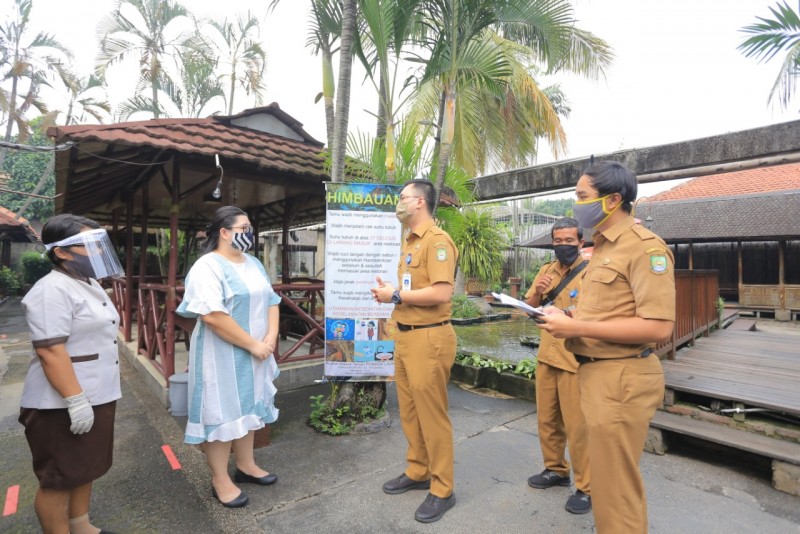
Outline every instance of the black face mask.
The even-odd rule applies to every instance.
[[[579,254],[579,247],[571,245],[554,245],[553,247],[556,257],[561,264],[565,266],[571,266],[576,260]]]

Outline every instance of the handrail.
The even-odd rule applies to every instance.
[[[719,324],[719,314],[716,305],[719,295],[719,276],[717,270],[675,270],[676,299],[676,319],[674,328],[670,339],[658,344],[655,352],[660,356],[666,355],[668,360],[674,360],[677,349],[685,344],[694,344],[694,339],[702,333],[709,334],[712,326]]]

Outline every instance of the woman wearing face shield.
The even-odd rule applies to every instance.
[[[90,524],[88,512],[93,482],[108,471],[112,462],[113,436],[116,400],[121,398],[117,340],[119,315],[97,279],[124,274],[106,232],[95,221],[71,214],[62,214],[49,219],[43,227],[42,236],[47,256],[54,265],[53,270],[34,285],[22,301],[35,353],[24,383],[19,421],[25,426],[25,434],[32,453],[34,470],[40,485],[35,498],[35,510],[43,531],[79,534],[95,534],[102,531]]]
[[[226,206],[217,210],[208,229],[203,254],[192,267],[187,277],[184,298],[176,313],[199,319],[191,337],[189,368],[189,412],[184,441],[191,444],[202,444],[212,476],[212,495],[226,507],[235,508],[245,506],[250,498],[233,483],[247,483],[265,486],[277,482],[277,476],[260,468],[254,461],[254,432],[277,419],[278,411],[274,404],[275,387],[272,382],[280,374],[272,354],[277,344],[280,297],[274,292],[261,262],[246,253],[254,244],[253,228],[245,212],[235,206]],[[232,449],[235,457],[236,470],[232,481],[228,471],[228,460]]]

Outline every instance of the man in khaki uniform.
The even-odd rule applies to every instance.
[[[435,225],[432,212],[435,199],[435,188],[429,180],[410,180],[402,190],[396,209],[398,218],[408,230],[403,243],[398,269],[399,289],[377,277],[378,287],[372,289],[373,296],[379,302],[396,304],[391,318],[396,321],[398,329],[395,339],[395,375],[402,428],[408,442],[407,457],[408,467],[402,475],[386,482],[382,489],[389,494],[400,494],[412,489],[430,489],[428,495],[415,514],[415,520],[426,523],[437,521],[455,504],[453,473],[454,459],[452,426],[449,418],[447,387],[456,352],[456,336],[451,323],[451,302],[457,258],[457,251],[450,236]]]
[[[668,338],[672,332],[675,319],[674,257],[661,238],[635,222],[630,212],[637,191],[636,176],[618,162],[604,161],[591,166],[577,182],[574,215],[582,227],[595,229],[593,255],[582,281],[581,293],[574,319],[550,308],[541,327],[557,337],[567,339],[565,346],[574,354],[580,366],[578,373],[582,407],[587,424],[589,456],[592,469],[593,510],[597,532],[601,534],[646,533],[648,529],[646,498],[639,464],[651,417],[663,401],[664,381],[661,365],[653,350],[655,344]]]
[[[528,478],[528,485],[540,489],[570,485],[570,463],[566,458],[565,451],[568,444],[575,478],[576,493],[567,500],[565,509],[571,513],[582,514],[592,511],[589,480],[589,463],[584,416],[580,404],[580,393],[577,376],[578,364],[573,355],[564,347],[564,340],[555,338],[547,330],[542,330],[537,358],[536,381],[536,400],[539,437],[545,468],[541,473]],[[543,265],[525,296],[526,302],[534,307],[552,305],[563,310],[574,309],[578,301],[582,275],[585,261],[579,252],[584,243],[582,229],[575,219],[565,217],[555,222],[550,232],[557,260]]]

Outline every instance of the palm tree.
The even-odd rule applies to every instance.
[[[225,96],[221,81],[216,75],[216,63],[198,49],[188,49],[180,53],[180,73],[176,80],[163,75],[158,82],[160,95],[164,97],[157,103],[145,95],[146,91],[137,90],[138,94],[122,103],[117,110],[117,116],[122,120],[128,120],[137,113],[154,114],[156,110],[161,115],[168,117],[189,117],[196,118],[225,112]]]
[[[336,51],[336,43],[341,35],[342,23],[342,6],[340,0],[311,0],[311,31],[305,46],[312,48],[313,54],[322,54],[322,75],[323,85],[322,90],[317,96],[315,103],[322,97],[324,105],[326,121],[327,142],[329,150],[333,146],[334,132],[335,108],[334,98],[335,94],[335,85],[333,67],[333,55]],[[272,10],[279,4],[280,0],[272,0],[268,9]]]
[[[221,23],[212,20],[206,22],[207,31],[202,31],[201,39],[203,47],[216,57],[217,68],[223,73],[219,76],[228,82],[227,109],[228,116],[233,114],[235,93],[237,86],[243,88],[247,95],[253,95],[257,106],[263,104],[264,76],[267,55],[259,42],[259,20],[248,12],[245,17],[238,17],[235,24],[226,19]]]
[[[66,90],[68,101],[65,114],[64,125],[70,125],[74,119],[81,123],[86,122],[88,115],[100,123],[110,114],[110,106],[106,100],[103,91],[105,87],[101,80],[93,75],[81,78],[70,71],[65,69],[61,69],[59,78]],[[50,153],[48,162],[37,183],[31,192],[34,196],[39,193],[49,182],[54,180],[53,172],[55,163],[55,155]],[[15,217],[19,220],[34,201],[35,197],[29,196],[17,211]],[[45,117],[39,126],[42,132],[46,131],[47,127],[54,125],[55,114],[52,122]]]
[[[40,32],[31,36],[29,24],[32,0],[15,0],[15,9],[10,18],[0,28],[0,56],[2,60],[0,78],[9,83],[10,88],[0,87],[0,108],[6,123],[3,141],[10,141],[15,125],[18,132],[18,141],[23,143],[30,133],[26,114],[32,106],[43,114],[47,114],[47,107],[38,97],[39,87],[48,84],[47,76],[57,71],[71,60],[71,53],[53,37],[48,34]],[[0,169],[2,169],[6,153],[3,148],[0,152]]]
[[[411,43],[419,27],[421,0],[359,0],[364,26],[361,40],[357,41],[356,54],[360,59],[368,75],[379,95],[378,120],[378,137],[384,139],[388,183],[395,183],[395,142],[396,114],[403,104],[395,102],[395,95],[398,91],[398,70],[401,52]]]
[[[770,92],[768,103],[777,96],[782,109],[786,109],[795,92],[797,81],[800,77],[800,2],[795,12],[785,1],[769,8],[774,18],[756,17],[760,22],[744,27],[741,31],[751,35],[737,48],[747,57],[754,57],[760,61],[769,61],[779,53],[785,50],[786,54],[777,77]]]
[[[120,2],[114,12],[102,20],[98,29],[101,51],[98,57],[96,69],[98,75],[104,77],[108,68],[132,57],[139,61],[141,78],[137,88],[139,93],[144,88],[150,88],[150,111],[157,120],[162,112],[159,103],[159,91],[163,82],[168,78],[174,81],[178,78],[180,54],[185,48],[184,44],[190,28],[191,16],[188,10],[173,0],[127,0]]]
[[[356,24],[358,13],[358,0],[342,0],[342,19],[341,44],[339,65],[338,90],[334,120],[333,142],[330,148],[332,154],[331,177],[331,182],[342,182],[344,177],[344,160],[347,137],[347,131],[349,116],[350,92],[352,69],[352,48],[356,37]]]
[[[601,73],[610,59],[610,51],[604,43],[587,32],[576,30],[571,6],[567,0],[509,0],[502,2],[491,0],[426,0],[425,5],[429,30],[422,44],[431,56],[424,60],[425,70],[421,78],[421,85],[435,81],[440,89],[439,97],[439,145],[435,163],[436,189],[441,189],[453,149],[459,92],[468,86],[476,87],[482,93],[501,99],[514,75],[512,55],[497,55],[502,49],[501,43],[488,32],[493,29],[501,38],[524,45],[530,50],[529,55],[551,72],[561,69],[567,69],[590,75]],[[499,117],[483,117],[484,124]],[[551,126],[544,131],[556,131]]]

